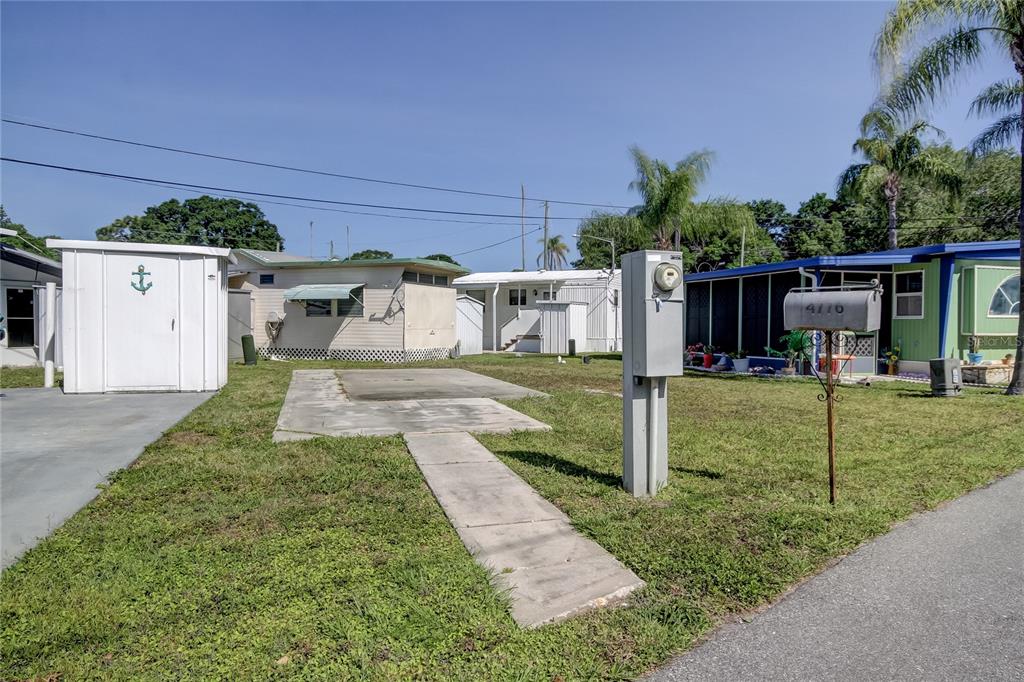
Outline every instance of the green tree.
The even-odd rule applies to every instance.
[[[244,248],[274,251],[284,244],[276,226],[267,220],[259,206],[236,199],[216,198],[205,195],[182,202],[172,199],[146,209],[143,215],[118,218],[109,225],[98,229],[95,234],[99,240],[110,241],[198,245],[233,248]]]
[[[889,249],[897,248],[898,207],[906,181],[911,178],[954,193],[960,192],[962,179],[955,166],[951,165],[942,154],[937,153],[922,140],[923,134],[930,130],[942,133],[922,120],[917,120],[906,127],[901,127],[896,119],[883,108],[876,108],[865,114],[860,125],[860,135],[852,148],[864,158],[863,162],[851,165],[840,175],[837,191],[841,194],[847,191],[854,195],[880,194],[884,197],[887,213],[887,245]]]
[[[538,240],[542,247],[541,253],[537,256],[537,266],[547,270],[557,270],[569,265],[567,257],[569,249],[568,245],[563,241],[562,235],[557,235],[547,238],[546,249],[544,237]]]
[[[896,6],[889,12],[877,38],[874,51],[876,60],[885,75],[890,77],[884,101],[891,111],[911,114],[936,101],[955,83],[960,75],[978,63],[987,47],[993,49],[1015,68],[1017,77],[992,84],[979,94],[972,105],[972,113],[1002,115],[975,139],[973,146],[977,152],[1014,145],[1024,154],[1024,0],[898,0]],[[1016,357],[1013,374],[1007,393],[1013,395],[1024,395],[1024,315],[1019,315]],[[1024,203],[1017,211],[1018,235],[1024,244]],[[1019,186],[1024,196],[1024,168],[1019,177]],[[1024,272],[1024,248],[1019,263]],[[912,55],[905,61],[908,51]]]
[[[383,259],[390,259],[394,258],[394,253],[385,250],[367,249],[353,253],[347,260],[360,260]]]
[[[784,248],[788,258],[802,258],[825,255],[841,254],[846,251],[845,234],[842,219],[847,208],[843,203],[829,197],[824,193],[817,193],[800,205],[797,211],[791,218],[791,223],[784,235]]]
[[[610,267],[612,260],[612,245],[603,239],[615,240],[615,268],[621,267],[621,254],[650,248],[652,239],[648,230],[635,215],[623,215],[596,211],[582,221],[578,229],[577,250],[581,257],[572,263],[573,267],[579,269],[600,269]]]
[[[436,260],[445,262],[456,265],[461,265],[450,256],[446,254],[442,253],[438,253],[425,256],[423,258],[427,260]]]
[[[778,201],[766,198],[747,202],[746,205],[753,215],[755,223],[769,234],[781,248],[784,244],[786,233],[791,223],[792,216],[784,204]]]
[[[17,232],[17,236],[0,236],[0,242],[18,249],[30,251],[54,260],[60,261],[60,252],[46,247],[45,243],[46,239],[58,239],[57,235],[49,235],[42,237],[33,236],[22,224],[13,223],[2,204],[0,204],[0,228]]]

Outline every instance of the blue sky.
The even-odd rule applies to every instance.
[[[165,145],[341,173],[515,195],[522,181],[531,197],[631,205],[629,145],[638,144],[652,155],[675,162],[694,149],[711,148],[718,156],[703,195],[779,199],[793,209],[816,191],[829,191],[850,157],[857,122],[878,88],[868,50],[887,3],[466,4],[224,3],[2,3],[2,110],[6,117]],[[486,199],[297,174],[120,146],[4,125],[2,143],[4,156],[185,182],[355,202],[519,215],[519,200]],[[4,164],[0,187],[7,212],[34,232],[91,239],[96,228],[168,198],[195,195],[138,184]],[[345,225],[351,226],[352,249],[383,248],[403,256],[462,252],[518,235],[520,227],[403,220],[261,204],[294,253],[310,253],[309,220],[314,220],[314,253],[325,256],[331,238],[338,253],[345,252]],[[1009,65],[994,57],[932,117],[957,145],[965,145],[984,123],[967,117],[969,99],[986,83],[1012,75]],[[457,258],[476,271],[520,266],[519,240]],[[575,220],[552,220],[552,231],[574,245]],[[588,208],[552,205],[551,216],[577,218]],[[527,241],[529,267],[539,249],[533,234]],[[539,204],[530,201],[527,213],[541,215]]]

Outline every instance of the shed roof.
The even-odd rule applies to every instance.
[[[489,272],[474,273],[457,278],[453,283],[457,287],[511,283],[540,283],[597,280],[607,280],[609,276],[609,270],[543,270],[539,271]],[[621,271],[617,269],[613,272],[617,277]]]
[[[903,248],[877,252],[836,256],[821,256],[701,273],[686,273],[685,282],[694,282],[741,276],[763,274],[805,268],[835,269],[844,267],[859,268],[874,266],[887,266],[926,261],[938,256],[951,255],[961,258],[992,259],[1015,259],[1020,257],[1020,240],[999,241],[949,243]]]
[[[52,276],[59,277],[62,271],[62,264],[44,256],[11,246],[8,244],[0,244],[0,260],[32,269],[37,269]]]
[[[111,241],[47,239],[46,243],[47,247],[63,250],[94,251],[144,253],[189,254],[211,256],[225,259],[232,263],[237,262],[230,249],[207,246]]]

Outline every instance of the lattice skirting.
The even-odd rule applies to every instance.
[[[411,349],[358,349],[348,348],[342,349],[302,348],[261,347],[257,350],[261,357],[268,358],[272,355],[277,358],[307,360],[342,360],[346,361],[400,363],[446,359],[450,357],[451,349],[445,348]]]

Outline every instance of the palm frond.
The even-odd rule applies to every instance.
[[[1004,15],[1013,15],[1013,8],[1007,6],[1017,3],[1002,1],[997,3],[990,0],[898,0],[895,7],[890,11],[876,39],[873,52],[876,63],[883,74],[895,68],[900,62],[904,49],[913,45],[922,32],[934,26],[941,26],[953,21],[966,25],[976,22],[1001,26],[1006,23]],[[1016,15],[1019,22],[1019,7]]]
[[[887,110],[908,113],[918,111],[923,107],[936,101],[945,91],[957,73],[976,64],[981,56],[983,47],[978,30],[959,27],[953,31],[935,40],[920,50],[916,56],[891,83],[881,99]]]
[[[837,194],[847,191],[857,192],[861,184],[861,178],[872,165],[869,163],[861,163],[857,164],[853,164],[844,170],[837,180],[836,189]]]
[[[973,115],[981,116],[993,114],[999,114],[1020,110],[1021,101],[1024,96],[1024,83],[1018,79],[1009,79],[992,84],[978,95],[971,104],[970,111]]]
[[[933,147],[917,155],[911,160],[906,169],[907,175],[915,177],[928,184],[956,195],[960,194],[963,184],[963,176],[957,167],[952,164]]]
[[[1024,130],[1020,114],[1015,113],[1004,116],[993,124],[974,139],[971,146],[973,154],[978,155],[1009,146],[1019,141]]]

